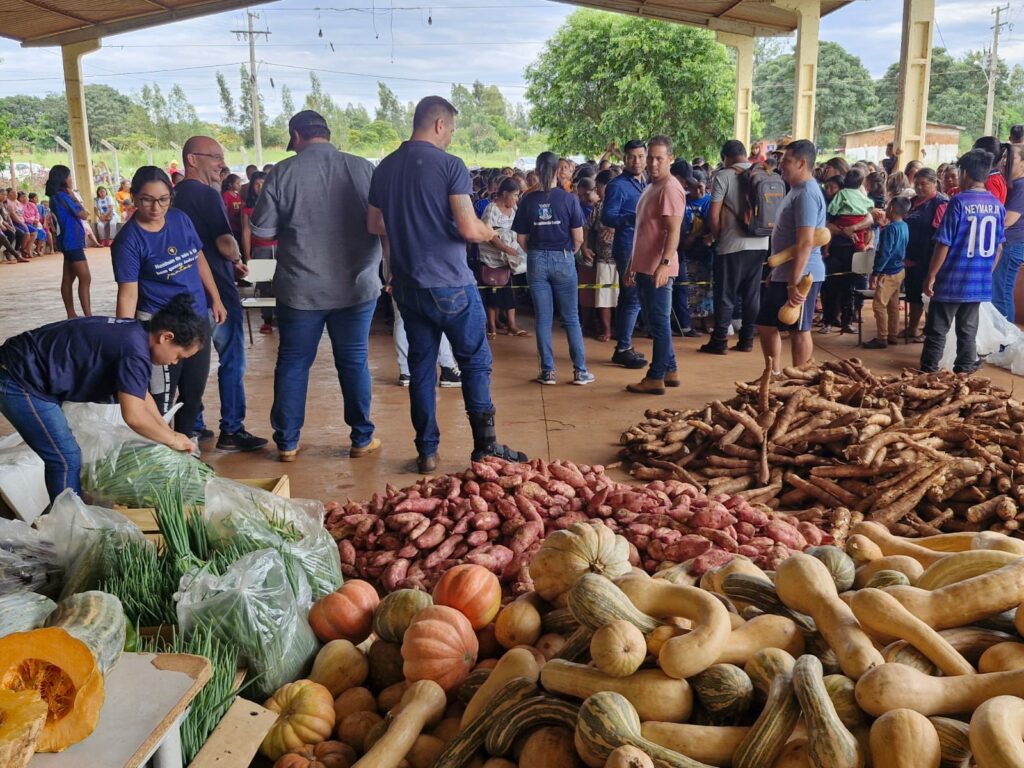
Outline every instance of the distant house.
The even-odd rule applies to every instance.
[[[863,160],[879,163],[885,156],[886,145],[895,140],[895,125],[883,125],[842,134],[845,158],[854,161]],[[945,162],[952,162],[958,157],[960,136],[965,127],[928,121],[926,131],[924,164],[933,167]]]

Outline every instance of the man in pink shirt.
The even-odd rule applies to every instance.
[[[664,395],[666,387],[680,387],[675,355],[672,345],[671,316],[673,282],[680,272],[677,251],[685,208],[685,191],[669,170],[674,159],[671,138],[659,135],[649,141],[647,162],[650,182],[638,201],[632,257],[625,277],[625,285],[637,285],[653,344],[652,361],[644,378],[637,384],[627,385],[627,392]]]

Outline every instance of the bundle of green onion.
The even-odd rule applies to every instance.
[[[150,542],[129,541],[120,546],[108,551],[104,570],[106,577],[100,588],[104,591],[115,595],[120,599],[129,623],[145,627],[176,624],[177,620],[173,596],[178,587],[181,575],[173,558],[165,551]]]
[[[176,451],[162,445],[139,445],[127,444],[88,465],[83,472],[83,489],[99,499],[131,507],[154,507],[161,489],[180,487],[185,504],[202,503],[206,481],[215,474],[212,468],[189,454]]]

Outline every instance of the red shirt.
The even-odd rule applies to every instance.
[[[242,229],[241,217],[242,207],[242,199],[238,193],[231,191],[223,191],[222,196],[225,206],[230,227],[233,233],[241,233]]]
[[[634,240],[631,267],[637,273],[652,275],[661,263],[662,256],[668,234],[665,217],[670,216],[684,217],[685,211],[685,191],[677,179],[670,175],[665,182],[649,184],[642,194],[637,206]],[[669,276],[678,276],[679,270],[678,260],[674,258],[669,268]]]
[[[268,240],[251,235],[251,245],[253,248],[258,247],[276,247],[278,243],[276,240]],[[246,217],[251,217],[254,210],[255,209],[246,207],[242,209]]]
[[[1005,205],[1007,194],[1007,187],[1004,176],[997,170],[992,170],[985,182],[985,187],[992,195],[998,199],[1001,204]]]

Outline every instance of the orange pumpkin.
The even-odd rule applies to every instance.
[[[466,616],[474,630],[479,630],[488,625],[496,616],[501,606],[501,585],[496,575],[482,566],[474,564],[462,564],[449,569],[438,581],[433,592],[433,600],[435,605],[444,605],[458,610]]]
[[[460,612],[447,606],[435,605],[420,610],[404,636],[401,650],[403,661],[403,671],[406,679],[413,682],[426,679],[435,681],[446,691],[452,690],[463,682],[475,664],[478,652],[478,641],[468,619]]]
[[[348,640],[354,644],[359,644],[370,635],[374,611],[379,604],[380,600],[375,588],[367,582],[360,580],[351,580],[346,582],[336,591],[323,597],[314,604],[309,613],[309,622],[317,637],[322,642],[340,639]]]
[[[262,753],[271,760],[277,760],[288,752],[325,741],[331,736],[335,722],[334,700],[326,686],[307,680],[301,680],[281,686],[263,705],[278,714],[278,719],[265,738],[261,746]]]
[[[358,759],[355,751],[348,745],[338,741],[325,741],[315,745],[305,745],[299,749],[288,753],[277,760],[274,764],[274,768],[349,768]]]

